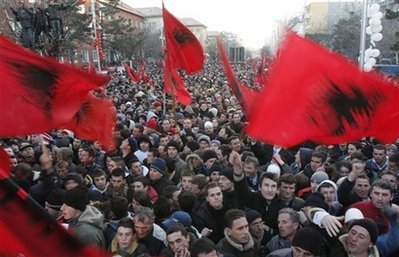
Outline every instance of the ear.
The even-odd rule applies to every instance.
[[[300,223],[296,222],[294,224],[295,230],[298,230]]]
[[[225,229],[225,233],[230,236],[231,236],[231,229],[227,227]]]

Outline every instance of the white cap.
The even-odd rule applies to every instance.
[[[207,120],[204,124],[204,128],[209,127],[213,127],[213,126],[212,122],[208,121]]]
[[[356,208],[349,208],[345,213],[344,222],[345,224],[352,220],[356,220],[364,218],[364,216],[360,210]]]
[[[267,168],[266,172],[274,173],[275,174],[279,177],[280,177],[281,170],[279,166],[277,164],[271,163]]]

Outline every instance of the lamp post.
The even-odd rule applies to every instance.
[[[363,0],[362,17],[361,28],[360,47],[360,51],[359,66],[361,70],[364,70],[365,51],[366,37],[367,16],[368,6],[368,0]]]
[[[91,5],[92,23],[92,27],[94,31],[94,40],[98,41],[97,40],[98,38],[97,35],[97,26],[96,21],[95,4],[95,0],[91,0]],[[96,44],[97,60],[97,68],[100,73],[101,70],[100,56],[99,51],[99,46],[100,45]]]

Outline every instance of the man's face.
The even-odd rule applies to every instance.
[[[241,119],[240,115],[238,114],[233,114],[233,122],[235,123],[239,123]]]
[[[90,164],[92,163],[94,158],[92,157],[94,156],[90,156],[89,152],[83,150],[80,156],[79,156],[81,163],[85,164],[86,165]]]
[[[348,144],[348,148],[347,149],[348,155],[352,155],[350,154],[354,153],[358,151],[356,147],[352,144]]]
[[[165,146],[167,145],[169,141],[169,137],[165,136],[165,137],[160,138],[160,145]]]
[[[169,120],[164,120],[162,123],[162,127],[165,132],[168,132],[170,130],[171,126],[171,124]]]
[[[162,174],[156,170],[152,168],[150,168],[149,175],[149,176],[152,181],[156,181],[160,179],[162,176]]]
[[[115,177],[117,176],[111,176],[110,182],[113,188],[117,190],[118,190],[124,186],[124,178],[121,176]]]
[[[33,147],[26,147],[21,151],[21,155],[25,158],[30,158],[34,156],[34,152]]]
[[[222,150],[218,149],[216,152],[218,160],[220,160],[218,161],[222,163],[225,162],[227,160],[227,156],[224,156],[222,152]]]
[[[192,178],[192,176],[182,176],[181,179],[181,185],[183,189],[183,190],[187,191],[191,191],[190,190],[192,186],[192,182],[191,184]]]
[[[96,187],[100,190],[104,190],[106,186],[107,182],[105,175],[102,175],[94,178],[94,183]]]
[[[199,142],[200,150],[210,149],[209,148],[209,144],[206,140],[202,140]]]
[[[370,183],[368,179],[362,178],[358,178],[355,180],[354,191],[360,198],[366,198],[368,195],[370,188]]]
[[[393,195],[389,189],[383,189],[379,187],[374,186],[371,192],[371,200],[373,205],[378,208],[381,209],[385,206],[389,205],[393,198]]]
[[[184,119],[183,124],[183,128],[186,129],[190,129],[192,128],[192,124],[191,119]]]
[[[154,162],[155,158],[154,154],[152,152],[148,152],[147,155],[147,164],[150,164]]]
[[[67,205],[64,203],[61,207],[60,209],[63,215],[63,217],[65,220],[69,220],[72,219],[77,216],[78,212],[78,210],[72,207]]]
[[[65,177],[68,172],[68,171],[67,167],[59,167],[55,169],[56,171],[57,176],[60,178],[65,178]]]
[[[205,133],[208,134],[208,135],[213,133],[213,126],[208,126],[203,129],[205,129]]]
[[[386,155],[385,150],[381,150],[375,149],[373,151],[373,157],[376,162],[377,163],[381,164],[385,162],[386,160]]]
[[[323,194],[324,198],[326,203],[330,206],[334,203],[335,199],[335,191],[334,187],[330,186],[332,187],[321,187],[320,189],[320,193]]]
[[[254,163],[252,162],[244,162],[243,166],[243,170],[246,176],[251,177],[255,177],[257,174],[257,170]]]
[[[249,226],[249,230],[250,234],[258,238],[261,238],[264,234],[265,230],[264,229],[264,223],[262,219],[263,218],[256,218]]]
[[[216,160],[216,158],[211,158],[209,159],[204,163],[207,168],[210,169]]]
[[[176,254],[177,253],[184,250],[184,248],[188,249],[189,247],[190,239],[189,235],[185,236],[180,232],[182,231],[178,231],[167,235],[167,240],[168,244],[172,251],[172,252]]]
[[[381,176],[381,179],[388,181],[392,188],[395,189],[397,188],[397,177],[392,174],[385,174]]]
[[[195,196],[196,196],[196,197],[200,195],[201,191],[198,186],[197,184],[192,184],[192,185],[189,191]]]
[[[223,206],[223,196],[220,187],[216,187],[208,189],[207,193],[206,200],[210,205],[212,207],[217,210],[221,209]]]
[[[312,171],[314,172],[323,165],[322,158],[320,158],[312,156],[311,158],[311,162],[310,163]]]
[[[123,227],[119,227],[116,232],[116,238],[120,248],[123,249],[127,249],[134,238],[134,233],[132,228]]]
[[[133,182],[133,189],[134,193],[141,192],[139,191],[143,192],[146,192],[146,189],[141,181],[137,181]]]
[[[140,147],[141,151],[145,152],[149,150],[149,146],[150,146],[149,142],[145,141],[141,141],[140,143]]]
[[[276,196],[277,192],[277,182],[272,180],[268,178],[264,178],[259,187],[259,189],[263,197],[267,200],[271,201]]]
[[[292,239],[293,236],[298,228],[299,224],[300,223],[294,223],[291,217],[288,213],[282,213],[278,215],[278,227],[280,236],[285,239]]]
[[[169,146],[167,149],[168,157],[173,159],[177,157],[178,153],[178,151],[175,147]]]
[[[140,163],[141,162],[136,161],[138,162],[133,162],[131,165],[131,170],[134,176],[138,176],[142,174],[143,169]]]
[[[294,197],[295,189],[296,188],[295,184],[289,184],[282,182],[281,182],[279,190],[280,196],[281,199],[286,200],[290,200]]]
[[[238,139],[234,139],[230,141],[231,148],[235,151],[240,152],[241,148],[241,141]]]
[[[245,217],[242,217],[237,219],[232,222],[231,228],[227,228],[226,232],[230,237],[233,241],[239,244],[246,244],[250,239],[249,226],[247,221]]]
[[[213,181],[218,183],[220,179],[220,171],[214,171],[210,174],[210,178],[212,182]]]
[[[354,256],[362,256],[362,254],[365,254],[372,245],[371,238],[369,232],[364,228],[360,226],[356,225],[354,225],[350,230],[348,234],[348,238],[347,239],[346,244],[348,251],[349,252]],[[368,256],[368,254],[367,254],[363,256]]]
[[[140,221],[136,218],[135,217],[134,225],[137,239],[141,239],[147,236],[151,231],[153,224],[149,219],[147,219],[144,221]]]
[[[220,175],[219,183],[220,187],[223,192],[230,192],[234,190],[234,183],[227,178],[227,177],[222,175],[221,177]]]
[[[142,133],[141,133],[139,128],[133,128],[132,132],[132,136],[136,138],[140,138],[142,135]]]

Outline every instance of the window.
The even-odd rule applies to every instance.
[[[89,61],[89,51],[87,50],[82,50],[82,63],[88,63]]]
[[[98,62],[98,60],[97,51],[96,50],[92,50],[93,62]]]

